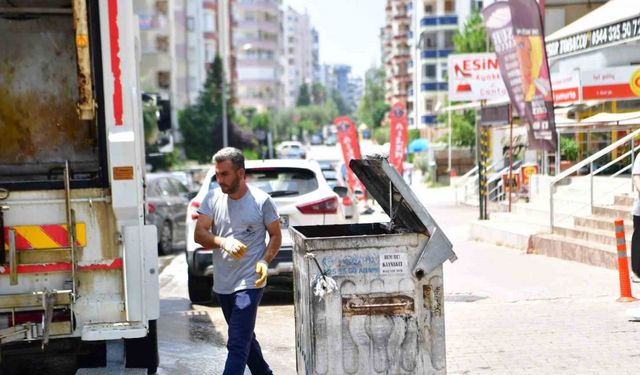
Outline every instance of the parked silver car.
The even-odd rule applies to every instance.
[[[185,222],[187,209],[190,198],[196,195],[194,193],[190,193],[183,183],[169,174],[158,174],[148,173],[146,176],[146,223],[156,225],[158,233],[158,252],[161,254],[168,254],[175,248],[185,246]]]

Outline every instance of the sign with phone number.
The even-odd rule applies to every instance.
[[[583,51],[593,48],[599,48],[611,44],[640,38],[640,17],[634,15],[634,17],[592,30],[562,38],[558,40],[546,43],[546,50],[549,58],[557,57]]]

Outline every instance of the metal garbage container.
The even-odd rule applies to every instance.
[[[450,242],[396,170],[384,158],[375,157],[362,160],[352,160],[349,165],[391,219],[389,223],[313,226],[296,226],[290,228],[294,244],[294,287],[296,330],[297,374],[362,374],[446,374],[446,363],[443,278],[442,265],[446,259],[453,261],[457,258]],[[313,294],[314,285],[324,274],[336,281],[337,290],[321,298]]]

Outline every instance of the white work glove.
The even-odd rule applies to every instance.
[[[245,253],[248,247],[241,242],[233,238],[229,237],[228,238],[224,238],[221,244],[221,248],[235,259],[240,259]]]
[[[259,276],[259,278],[255,283],[255,287],[259,287],[266,282],[267,278],[268,269],[268,265],[266,261],[265,260],[261,260],[256,263],[256,272]]]

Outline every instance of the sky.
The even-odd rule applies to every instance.
[[[318,30],[319,38],[320,64],[346,64],[352,66],[352,74],[363,77],[366,70],[375,65],[380,66],[381,50],[379,37],[380,29],[385,24],[385,8],[386,0],[284,0],[284,4],[289,5],[297,11],[302,13],[307,12],[310,16],[312,26]]]

